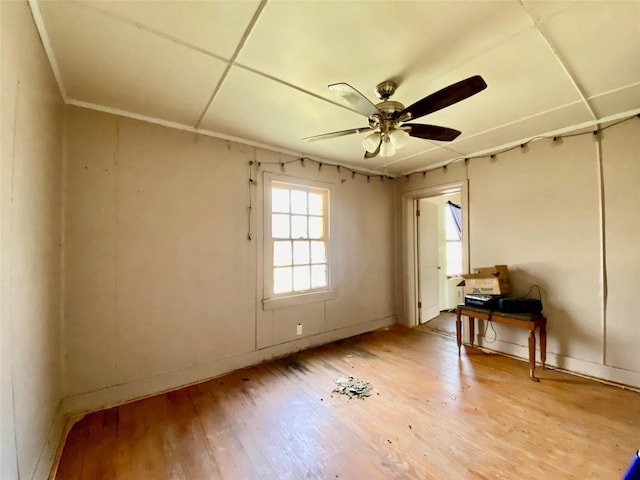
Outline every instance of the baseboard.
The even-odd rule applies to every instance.
[[[51,478],[52,466],[56,463],[57,451],[63,443],[61,441],[65,423],[65,419],[63,403],[64,402],[60,401],[48,430],[45,442],[40,453],[36,467],[31,478],[33,480],[45,480]]]
[[[640,388],[640,372],[632,371],[579,359],[574,358],[554,353],[547,352],[546,364],[553,367],[569,372],[623,385],[629,386],[635,388]],[[481,348],[498,353],[504,353],[521,359],[528,362],[528,346],[497,340],[491,343],[482,342],[482,337],[476,336],[476,342]],[[539,346],[537,346],[536,353],[536,358],[539,362]]]
[[[65,416],[62,432],[59,438],[58,443],[50,469],[48,480],[55,480],[60,461],[65,444],[70,431],[75,423],[83,418],[85,414],[80,414],[78,415],[69,415]]]
[[[193,384],[199,383],[239,369],[254,365],[298,351],[393,325],[396,321],[395,315],[382,318],[302,338],[290,342],[219,359],[212,362],[124,384],[117,385],[94,391],[71,396],[64,398],[63,410],[69,414],[77,414],[100,410],[142,398],[177,389]]]

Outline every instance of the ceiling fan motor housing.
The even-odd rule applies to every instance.
[[[397,117],[397,113],[401,112],[405,107],[399,102],[388,100],[386,100],[376,105],[376,106],[382,115],[374,114],[369,117],[369,125],[373,128],[384,133],[388,133],[395,128],[400,128],[401,120]]]
[[[402,103],[396,101],[386,100],[377,104],[376,107],[387,117],[391,117],[396,113],[400,112],[405,109]]]

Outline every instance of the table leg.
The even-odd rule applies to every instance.
[[[542,368],[544,369],[546,366],[546,324],[542,324],[540,327],[540,340],[541,358]]]
[[[459,355],[460,357],[461,341],[461,314],[459,309],[457,309],[456,312],[456,336]]]
[[[470,345],[473,347],[475,339],[475,318],[471,317],[469,317],[469,327]]]
[[[535,381],[539,381],[539,379],[535,377],[535,342],[536,344],[535,337],[535,326],[533,329],[529,329],[529,362],[530,378]]]

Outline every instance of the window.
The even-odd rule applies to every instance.
[[[329,203],[330,189],[281,181],[271,180],[265,183],[265,229],[265,302],[288,297],[314,294],[330,291],[329,252]]]
[[[462,273],[462,249],[461,232],[460,207],[450,202],[445,207],[446,256],[447,260],[446,272],[448,278],[459,277]]]

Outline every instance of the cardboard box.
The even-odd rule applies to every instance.
[[[464,287],[464,294],[479,295],[504,295],[510,293],[510,284],[508,268],[506,265],[496,265],[493,267],[483,267],[474,269],[474,273],[462,275],[465,280],[458,285]]]

